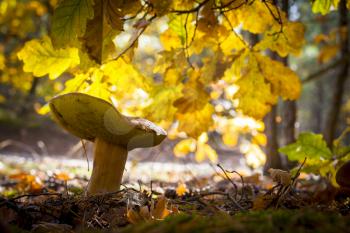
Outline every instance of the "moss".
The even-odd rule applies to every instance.
[[[225,214],[208,217],[195,216],[181,214],[169,217],[163,221],[158,221],[148,222],[128,227],[121,232],[126,233],[139,233],[144,232],[161,233],[209,233],[213,232],[217,233],[234,232],[242,233],[247,232],[264,232],[275,233],[280,232],[295,233],[314,232],[318,233],[335,232],[350,232],[350,218],[342,216],[336,213],[320,212],[314,210],[304,209],[302,210],[271,210],[267,211],[242,213],[234,216],[229,216]]]

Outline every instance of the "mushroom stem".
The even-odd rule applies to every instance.
[[[90,195],[109,192],[114,192],[119,190],[122,179],[124,169],[127,158],[127,149],[121,146],[115,145],[107,142],[100,138],[96,138],[95,141],[94,159],[93,166],[92,174],[88,185],[87,194]]]

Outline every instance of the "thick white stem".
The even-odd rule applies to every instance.
[[[127,158],[127,154],[128,152],[126,148],[116,145],[111,144],[99,138],[95,138],[95,143],[94,160],[92,174],[88,185],[87,194],[90,195],[97,194],[101,193],[114,192],[119,190],[122,179],[124,169]]]

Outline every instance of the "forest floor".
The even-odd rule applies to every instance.
[[[63,161],[60,167],[52,161],[39,163],[20,159],[6,160],[2,156],[0,164],[0,232],[113,232],[160,232],[250,232],[350,232],[350,191],[336,188],[324,180],[297,172],[293,175],[276,169],[271,175],[273,179],[263,176],[258,173],[247,174],[237,168],[238,172],[225,170],[225,165],[212,165],[212,172],[200,173],[208,168],[200,167],[182,170],[166,171],[157,175],[153,173],[151,180],[143,181],[129,175],[145,164],[128,165],[122,189],[118,192],[88,197],[84,195],[88,174],[85,167],[81,169],[70,165],[69,161]],[[148,170],[158,171],[149,167]]]

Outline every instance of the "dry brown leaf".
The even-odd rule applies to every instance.
[[[270,196],[260,195],[258,196],[257,196],[255,200],[253,202],[253,208],[251,209],[256,210],[263,210],[267,208],[270,204],[272,200],[272,197]]]
[[[132,209],[129,209],[127,212],[127,218],[130,223],[135,224],[139,223],[143,221],[143,219],[140,214],[136,211]]]
[[[151,220],[154,219],[158,220],[162,220],[169,215],[173,213],[179,213],[179,211],[176,207],[172,207],[171,210],[167,209],[168,202],[167,201],[165,197],[166,196],[160,196],[156,201],[156,202],[155,206],[153,201],[152,199],[152,203],[150,207],[146,205],[141,207],[140,207],[139,211],[135,211],[134,209],[130,208],[127,212],[127,218],[130,223],[135,224],[145,221]]]
[[[171,212],[166,208],[167,206],[167,201],[165,197],[166,196],[160,196],[159,198],[158,196],[157,202],[154,209],[152,207],[151,210],[151,214],[154,219],[163,219],[168,216]]]

